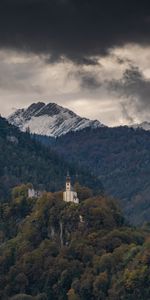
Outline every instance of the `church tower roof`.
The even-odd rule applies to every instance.
[[[71,180],[70,175],[68,170],[66,178],[66,182],[71,182]]]

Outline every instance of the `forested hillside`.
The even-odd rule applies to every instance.
[[[122,165],[120,155],[122,147],[119,142],[119,133],[109,136],[110,141],[114,140],[110,147],[107,147],[107,134],[102,131],[92,131],[88,130],[75,134],[70,134],[60,139],[50,141],[51,149],[40,144],[36,137],[32,136],[28,133],[22,133],[17,129],[7,123],[5,119],[0,118],[0,230],[0,299],[5,300],[113,300],[147,300],[150,293],[149,283],[150,279],[150,246],[149,239],[150,229],[148,224],[140,229],[129,226],[116,202],[103,195],[103,190],[101,182],[97,177],[102,178],[104,183],[107,178],[106,187],[109,187],[108,182],[112,179],[110,187],[118,182],[118,190],[123,191],[122,181],[124,177],[124,192],[126,196],[128,186],[125,174],[120,169],[123,165],[131,168],[128,176],[129,188],[131,192],[130,181],[134,176],[137,183],[137,168],[142,171],[144,153],[141,157],[141,149],[145,149],[147,180],[144,171],[142,181],[148,184],[149,158],[147,148],[149,135],[141,141],[137,130],[137,135],[132,135],[134,131],[128,131],[128,137],[122,136],[122,142],[126,147],[122,156]],[[68,169],[73,177],[77,172],[78,176],[74,187],[78,194],[80,201],[79,205],[62,201],[62,188],[64,184],[66,173]],[[28,198],[28,183],[32,183],[37,188],[49,191],[49,193],[45,192],[41,198]],[[115,173],[111,172],[111,165],[118,168],[118,174],[115,179]],[[143,197],[141,203],[135,207],[143,210]],[[98,175],[101,168],[105,176]],[[130,153],[129,159],[125,161],[125,156]],[[137,191],[136,184],[133,188],[133,192]],[[83,168],[88,167],[93,174]],[[115,185],[112,190],[118,192]],[[108,161],[105,159],[109,152]],[[45,138],[43,143],[48,144]],[[128,201],[130,205],[135,203]],[[135,148],[136,143],[140,146]],[[130,211],[129,206],[125,208]]]
[[[136,300],[145,300],[149,299],[150,290],[149,285],[150,275],[149,258],[150,260],[149,228],[138,230],[131,227],[127,227],[119,209],[114,202],[102,196],[86,199],[79,204],[81,205],[69,204],[62,201],[62,193],[46,193],[39,199],[28,199],[26,195],[27,186],[23,186],[13,189],[11,200],[6,204],[1,204],[0,209],[1,233],[0,260],[0,299],[5,300],[12,299],[19,300],[29,300],[33,299],[40,300],[109,300]]]
[[[141,129],[134,129],[126,127],[119,127],[117,128],[101,128],[93,130],[89,129],[74,133],[73,132],[56,139],[55,143],[51,143],[51,148],[54,148],[57,152],[62,154],[63,156],[71,161],[77,161],[80,167],[82,166],[87,167],[97,176],[98,176],[104,186],[105,191],[110,195],[121,200],[122,207],[124,208],[125,214],[132,223],[139,224],[143,222],[150,221],[150,149],[150,132],[147,132]],[[43,142],[46,143],[46,137]]]
[[[71,175],[75,180],[75,175],[78,174],[78,179],[80,183],[93,188],[95,185],[95,191],[99,192],[103,189],[100,181],[96,177],[92,176],[90,172],[79,168],[74,164],[66,162],[63,158],[58,156],[53,150],[48,149],[43,146],[37,141],[31,138],[29,133],[22,133],[15,127],[11,125],[4,119],[0,117],[0,201],[2,201],[9,197],[10,189],[15,186],[22,183],[32,183],[34,187],[40,189],[40,190],[55,191],[62,189],[64,186],[67,170],[69,170]]]

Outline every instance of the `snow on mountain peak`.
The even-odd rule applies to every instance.
[[[20,128],[20,130],[24,131],[28,128],[30,128],[30,132],[41,135],[45,135],[55,137],[63,135],[71,131],[76,131],[81,130],[87,127],[96,128],[105,126],[97,120],[90,120],[86,118],[82,118],[70,110],[66,108],[60,106],[54,103],[50,103],[46,104],[41,102],[31,104],[28,108],[19,109],[8,117],[8,122]]]

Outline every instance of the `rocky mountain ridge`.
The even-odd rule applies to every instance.
[[[9,123],[18,127],[22,131],[26,131],[28,128],[32,134],[44,135],[54,137],[60,136],[65,134],[71,131],[78,131],[88,127],[93,128],[99,128],[105,126],[97,120],[90,120],[86,118],[82,118],[70,110],[53,103],[46,104],[42,102],[37,102],[39,103],[34,103],[30,105],[27,109],[19,109],[9,116],[8,119]]]

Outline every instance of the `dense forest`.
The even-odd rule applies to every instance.
[[[64,188],[65,180],[66,175],[68,170],[69,170],[73,180],[78,180],[82,184],[89,186],[91,188],[95,187],[95,193],[104,191],[102,185],[99,179],[86,169],[78,168],[76,164],[66,162],[63,158],[56,154],[54,150],[51,150],[43,146],[35,139],[30,137],[29,132],[25,133],[21,133],[17,128],[11,125],[4,119],[0,117],[0,201],[5,201],[6,198],[9,198],[11,188],[19,184],[24,183],[31,183],[36,189],[50,191],[56,191]]]
[[[46,193],[39,199],[27,199],[27,185],[23,185],[13,189],[10,202],[0,204],[0,222],[1,226],[0,235],[1,240],[0,253],[0,299],[5,300],[88,300],[121,300],[148,300],[150,292],[150,244],[149,239],[150,229],[148,226],[141,229],[137,229],[127,225],[119,209],[113,201],[103,196],[92,197],[88,188],[86,195],[87,199],[85,199],[85,189],[78,185],[76,189],[80,189],[80,196],[81,202],[79,205],[65,203],[62,199],[62,192],[52,193]]]
[[[149,136],[147,132],[141,141],[137,130],[137,137],[129,130],[124,151],[124,155],[117,152],[120,140],[118,130],[115,134],[114,146],[106,147],[104,131],[92,131],[88,130],[78,133],[72,133],[57,140],[41,140],[45,145],[40,144],[41,137],[31,136],[29,132],[22,133],[16,128],[8,124],[5,119],[0,118],[0,260],[0,300],[7,300],[136,300],[148,300],[150,292],[150,242],[149,238],[150,228],[148,223],[139,228],[129,225],[125,214],[123,215],[116,201],[105,196],[101,179],[106,187],[108,187],[108,180],[105,185],[105,176],[100,176],[98,170],[102,169],[112,180],[112,184],[118,179],[118,189],[120,193],[124,189],[126,208],[130,213],[130,206],[135,204],[126,197],[128,185],[126,171],[121,172],[123,165],[132,169],[128,169],[129,191],[133,193],[138,192],[137,186],[138,178],[137,173],[138,167],[141,175],[141,181],[148,185],[143,168],[149,177],[149,154],[147,150]],[[62,201],[62,190],[64,186],[66,173],[68,168],[73,178],[75,191],[77,191],[80,201],[79,205]],[[41,198],[28,198],[28,190],[32,186],[43,191]],[[148,202],[142,198],[141,203],[137,201],[136,209],[149,209]],[[120,178],[111,171],[111,164],[119,170]],[[144,154],[140,156],[142,147],[145,147],[145,156],[146,160],[144,169],[143,160]],[[106,171],[106,154],[109,148],[110,154],[107,158],[108,173]],[[130,181],[136,185],[131,190]],[[126,138],[122,135],[123,145]],[[130,154],[127,161],[125,154]],[[132,140],[133,151],[130,149]],[[117,188],[113,187],[114,190],[117,194]],[[135,148],[137,142],[140,147]],[[148,142],[144,141],[146,136]],[[145,208],[142,206],[145,201]]]
[[[136,130],[131,128],[125,127],[110,128],[104,127],[105,128],[94,129],[87,129],[77,132],[72,132],[54,140],[43,137],[37,138],[46,144],[72,162],[78,162],[78,165],[86,167],[92,171],[101,181],[107,194],[121,200],[120,202],[128,219],[134,224],[141,224],[146,221],[150,221],[150,172],[150,132],[139,129]]]

